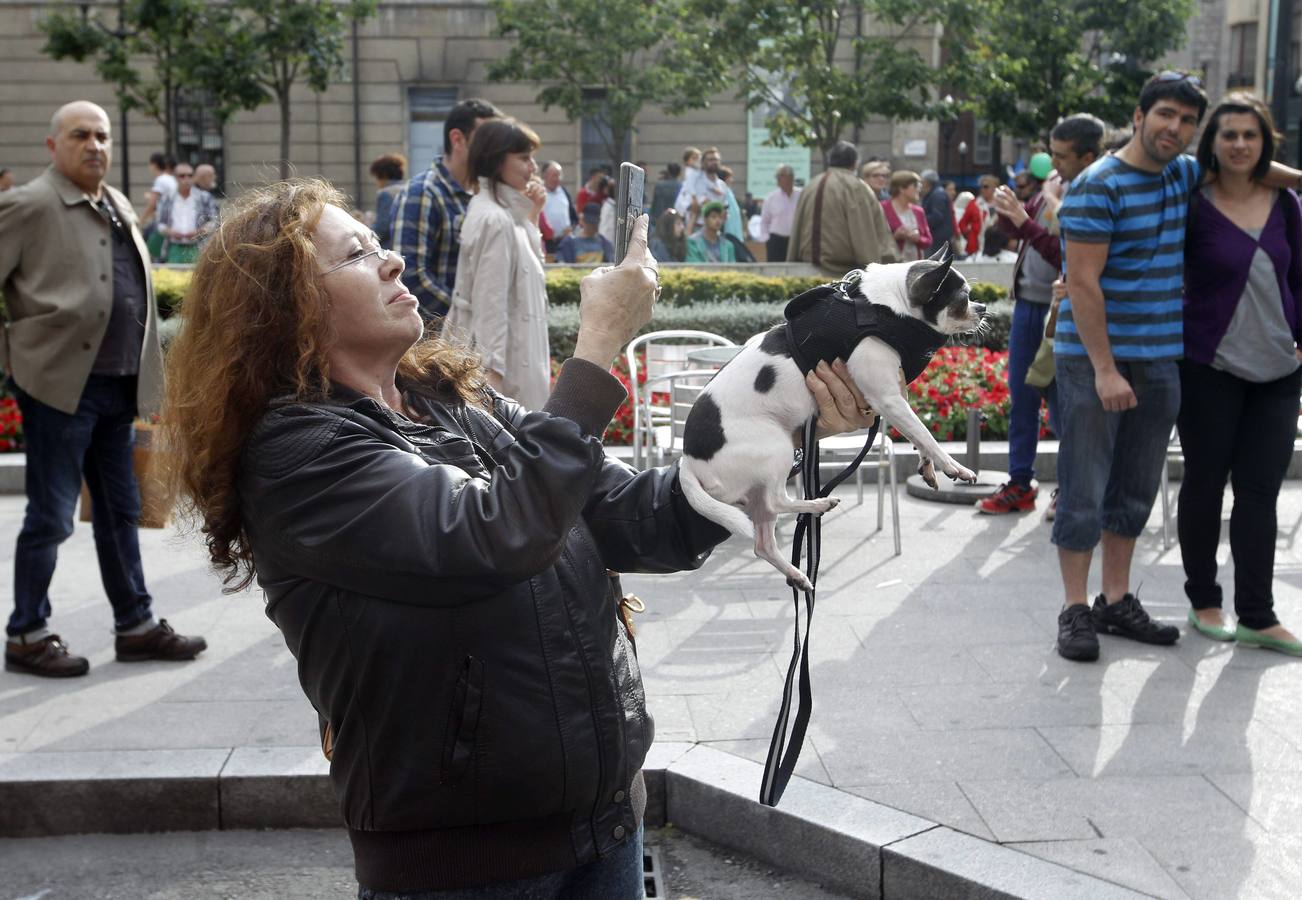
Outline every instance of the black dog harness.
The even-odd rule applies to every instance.
[[[847,360],[860,341],[869,336],[881,339],[898,352],[907,383],[917,378],[946,338],[921,320],[897,314],[887,306],[871,303],[859,290],[849,293],[856,282],[848,279],[814,288],[792,299],[785,309],[787,339],[793,359],[805,375],[821,361]],[[793,652],[784,684],[782,700],[765,765],[760,796],[761,803],[771,806],[778,804],[798,760],[813,707],[808,655],[810,627],[815,603],[815,590],[805,594],[805,640],[801,640],[799,589],[792,587],[796,610]],[[801,470],[805,498],[824,498],[858,468],[879,433],[880,417],[872,426],[863,447],[849,466],[824,486],[820,486],[817,413],[804,425]],[[800,567],[804,539],[807,560],[805,572],[815,589],[821,549],[821,518],[802,513],[797,519],[792,558],[793,566]],[[797,670],[799,674],[799,707],[788,738],[788,724]]]
[[[885,305],[873,303],[857,289],[852,297],[849,290],[857,284],[852,279],[812,288],[790,301],[784,310],[788,340],[793,358],[804,375],[814,369],[820,360],[830,364],[836,359],[846,360],[864,338],[876,336],[898,352],[907,384],[915,380],[928,365],[934,352],[948,339],[920,319],[899,314]]]

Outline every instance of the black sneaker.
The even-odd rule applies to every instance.
[[[1095,630],[1093,616],[1088,604],[1071,604],[1062,610],[1058,618],[1059,631],[1057,641],[1058,654],[1067,659],[1077,661],[1096,661],[1099,656],[1099,645]]]
[[[1125,637],[1149,644],[1164,645],[1174,644],[1180,636],[1178,628],[1172,625],[1162,625],[1154,622],[1143,608],[1135,595],[1128,593],[1120,600],[1111,604],[1107,603],[1104,595],[1100,594],[1095,600],[1092,612],[1094,626],[1098,632]]]

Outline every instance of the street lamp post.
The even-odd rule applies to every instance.
[[[942,159],[949,163],[949,149],[957,122],[956,118],[953,113],[954,98],[948,93],[941,102],[944,108],[943,117],[939,124],[941,147],[937,155],[937,169],[942,168]]]
[[[125,196],[130,197],[130,177],[128,111],[125,104],[119,98],[120,108],[120,140],[116,142],[120,151],[122,170],[121,190]],[[125,0],[117,0],[118,22],[116,29],[108,29],[96,19],[94,24],[108,36],[121,43],[133,34],[126,27]],[[79,5],[83,22],[89,22],[89,3],[84,2]]]

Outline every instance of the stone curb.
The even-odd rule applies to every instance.
[[[793,778],[778,808],[763,807],[756,799],[763,769],[759,764],[703,745],[671,742],[654,745],[644,767],[648,791],[647,824],[669,824],[852,896],[900,900],[942,897],[989,898],[1053,897],[1062,900],[1119,900],[1146,896],[1119,886],[805,779]],[[339,827],[338,807],[319,746],[187,750],[0,753],[0,837],[31,837],[67,834]]]

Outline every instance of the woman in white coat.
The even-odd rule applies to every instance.
[[[550,391],[550,353],[547,324],[547,302],[539,217],[547,195],[541,183],[533,179],[537,167],[533,157],[541,142],[529,127],[511,118],[486,120],[475,129],[468,155],[469,180],[475,193],[463,219],[455,289],[443,336],[472,346],[479,354],[491,387],[534,411],[543,408]]]

